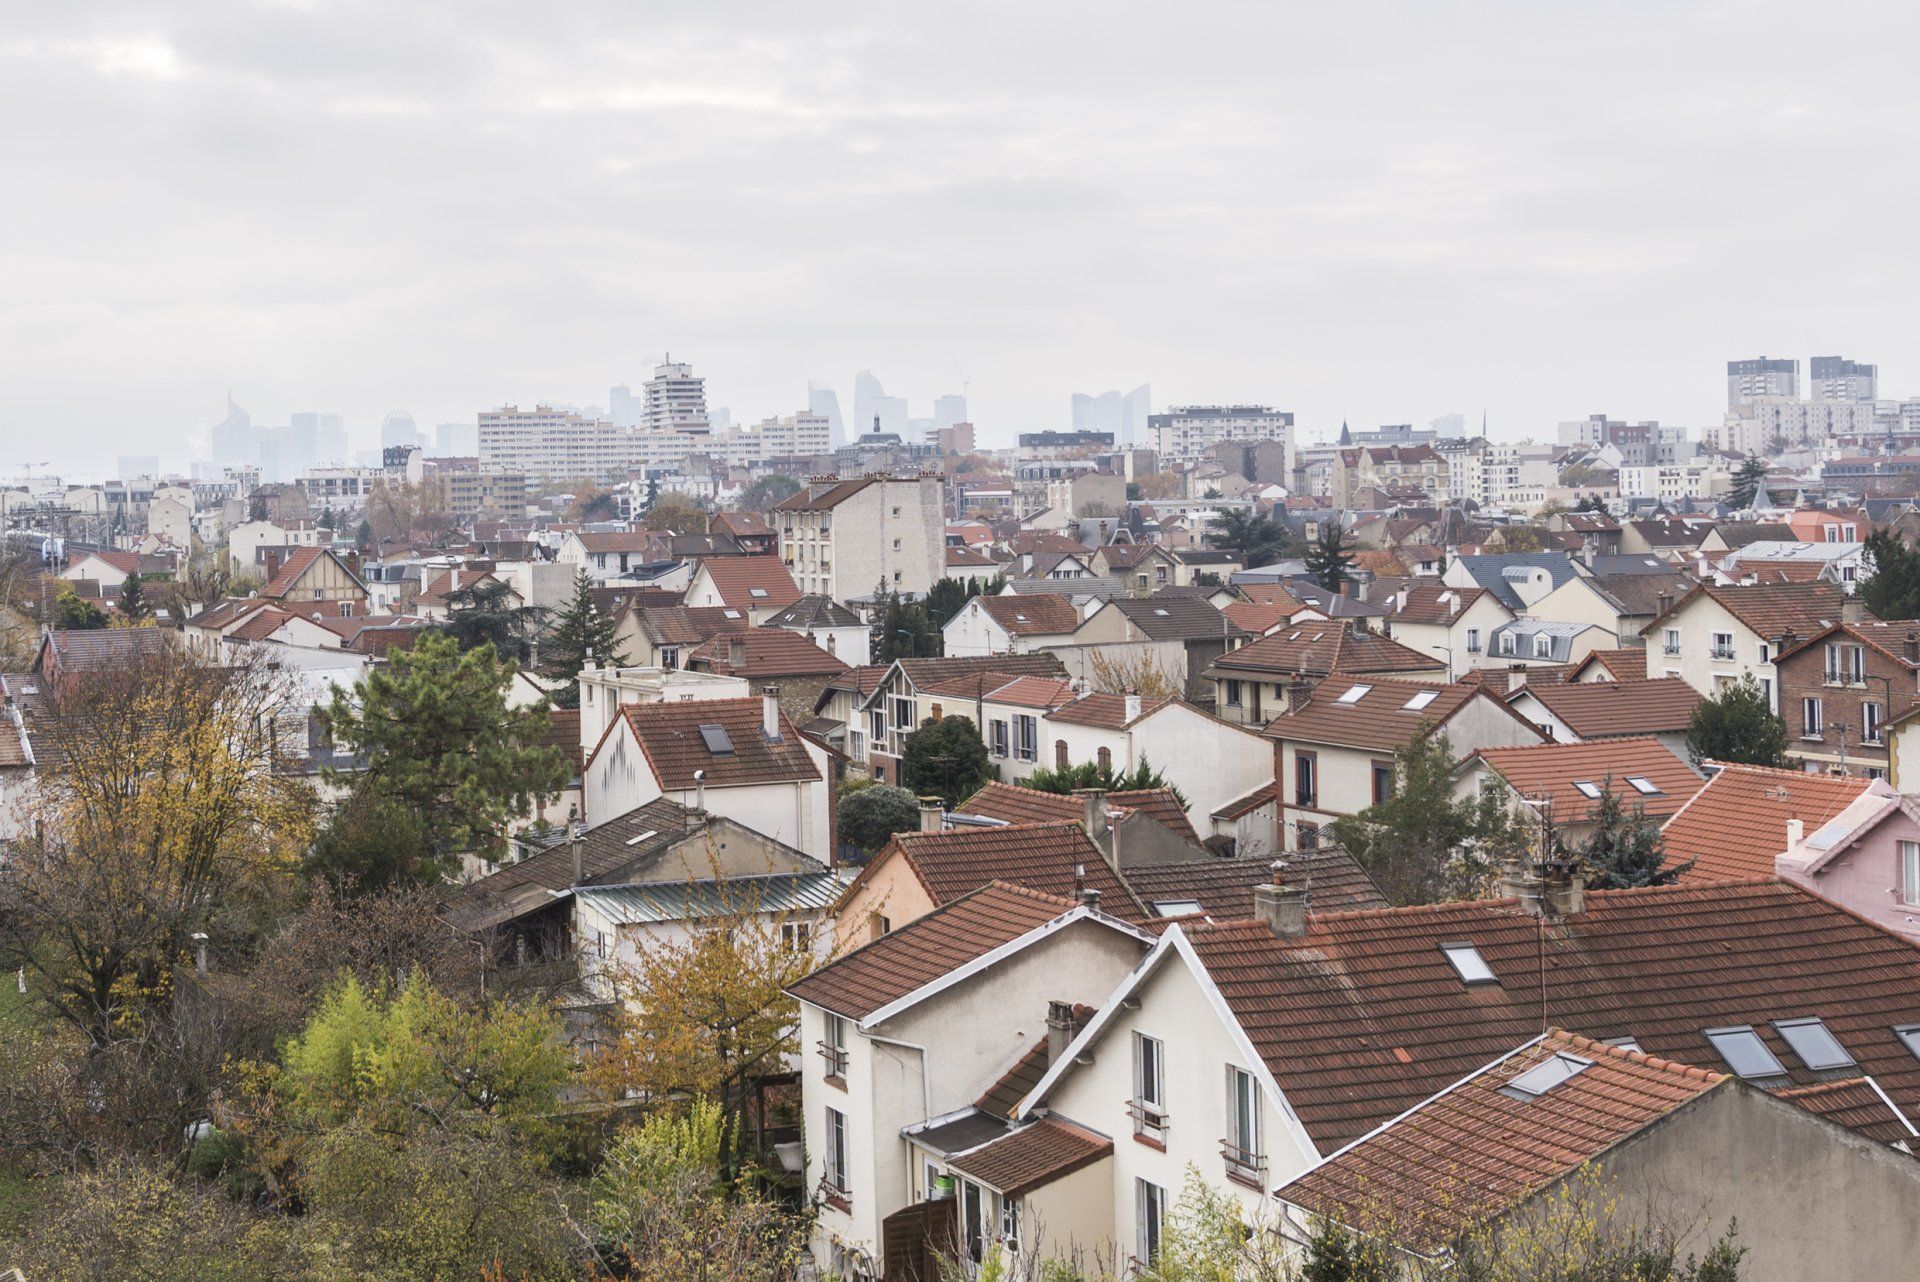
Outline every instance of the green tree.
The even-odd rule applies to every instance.
[[[537,800],[558,793],[572,772],[561,752],[543,743],[550,724],[545,705],[510,708],[505,694],[516,668],[487,645],[461,653],[452,637],[429,632],[364,678],[356,699],[337,689],[324,718],[337,742],[365,763],[359,773],[327,770],[329,781],[398,805],[422,817],[428,850],[437,858],[457,851],[497,851],[509,820],[529,815]]]
[[[538,607],[514,603],[519,599],[511,584],[489,576],[447,595],[448,616],[440,630],[454,639],[462,651],[490,644],[498,655],[519,662],[526,662],[542,622],[544,611]]]
[[[1372,877],[1384,896],[1395,905],[1430,903],[1474,893],[1485,872],[1472,848],[1479,828],[1475,804],[1453,799],[1453,772],[1455,761],[1447,736],[1417,734],[1395,753],[1391,794],[1356,815],[1336,819],[1327,830],[1333,841],[1346,848]]]
[[[1573,510],[1579,513],[1598,513],[1603,514],[1608,511],[1606,503],[1595,493],[1590,492],[1582,497]]]
[[[705,534],[708,529],[708,515],[705,509],[683,495],[670,493],[657,497],[647,509],[644,519],[644,528],[650,531],[678,534]]]
[[[880,849],[894,833],[916,830],[919,824],[918,803],[914,793],[904,788],[881,785],[873,785],[845,795],[838,805],[839,841],[854,846],[870,855]]]
[[[1305,551],[1305,562],[1308,575],[1326,591],[1338,593],[1342,585],[1351,581],[1352,542],[1336,522],[1329,520],[1322,524],[1319,538],[1308,545]]]
[[[373,530],[370,520],[363,518],[356,527],[355,540],[357,546],[364,549],[370,547],[373,541]]]
[[[543,675],[550,679],[549,698],[556,707],[575,708],[579,707],[579,675],[589,655],[602,666],[622,666],[628,662],[616,622],[599,610],[592,597],[590,576],[582,569],[576,577],[574,594],[554,622],[545,639],[541,653]]]
[[[1223,586],[1222,578],[1219,574],[1212,571],[1198,571],[1192,577],[1192,586],[1216,588]]]
[[[1257,568],[1300,553],[1299,544],[1292,532],[1283,522],[1250,509],[1215,510],[1213,521],[1205,536],[1208,547],[1239,552],[1248,568]]]
[[[943,637],[924,603],[910,600],[882,584],[876,588],[874,616],[878,635],[873,638],[873,651],[876,663],[888,663],[898,658],[916,658],[939,657],[943,650]]]
[[[1687,732],[1687,746],[1695,765],[1708,760],[1730,763],[1780,767],[1786,766],[1787,729],[1783,720],[1773,713],[1766,693],[1750,674],[1696,705]]]
[[[120,614],[129,621],[137,623],[151,618],[153,612],[146,599],[142,580],[140,574],[134,573],[127,576],[122,582],[119,600]]]
[[[1588,884],[1595,889],[1627,889],[1671,884],[1694,865],[1692,860],[1678,867],[1666,867],[1660,825],[1646,816],[1644,806],[1636,802],[1629,811],[1608,776],[1604,783],[1601,797],[1589,808],[1588,817],[1595,829],[1575,853],[1588,875]]]
[[[1020,786],[1057,794],[1069,794],[1082,789],[1097,788],[1109,791],[1137,791],[1168,787],[1185,806],[1185,798],[1166,781],[1161,771],[1153,767],[1145,754],[1131,770],[1116,772],[1110,766],[1096,761],[1071,764],[1063,768],[1041,767],[1019,782]]]
[[[1757,455],[1749,455],[1735,472],[1728,502],[1734,509],[1749,509],[1753,507],[1767,476],[1768,469],[1766,463]]]
[[[979,593],[979,586],[976,580],[963,581],[951,578],[942,578],[934,583],[924,600],[925,609],[933,626],[941,629],[963,607],[968,599]]]
[[[947,716],[937,720],[929,718],[905,739],[900,774],[905,788],[917,796],[939,796],[949,809],[981,788],[992,775],[985,744],[974,721],[964,716]]]
[[[103,629],[108,626],[108,620],[104,612],[92,601],[78,596],[71,584],[61,581],[56,588],[53,627],[63,630],[92,630]]]
[[[1920,551],[1908,546],[1890,531],[1876,531],[1865,539],[1863,558],[1872,570],[1858,585],[1858,595],[1870,613],[1882,620],[1908,620],[1920,618]]]
[[[324,878],[339,890],[357,895],[380,892],[392,887],[435,885],[444,882],[458,867],[452,852],[436,852],[429,844],[429,832],[419,813],[370,789],[353,791],[331,804],[305,861],[308,875]]]

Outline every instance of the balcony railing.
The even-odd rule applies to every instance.
[[[1665,642],[1663,649],[1663,653],[1667,655],[1677,655],[1681,653],[1681,645],[1676,641]]]
[[[823,1040],[816,1043],[818,1052],[826,1065],[826,1076],[833,1078],[845,1078],[848,1062],[848,1051]]]
[[[1263,1182],[1267,1166],[1265,1156],[1259,1152],[1241,1148],[1232,1141],[1224,1139],[1220,1142],[1222,1156],[1229,1175],[1256,1182]]]
[[[1730,646],[1723,647],[1714,645],[1710,652],[1710,657],[1715,660],[1731,660],[1735,658],[1734,649]]]
[[[1163,1144],[1169,1124],[1169,1118],[1165,1109],[1153,1102],[1131,1098],[1126,1105],[1127,1113],[1133,1119],[1135,1135]]]

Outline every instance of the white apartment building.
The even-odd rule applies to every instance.
[[[1684,463],[1621,467],[1618,471],[1620,498],[1624,500],[1650,498],[1670,503],[1682,499],[1713,499],[1732,490],[1732,476],[1724,462],[1708,457]]]
[[[944,508],[939,477],[928,475],[908,477],[872,475],[850,479],[816,478],[776,508],[771,518],[780,532],[780,552],[801,593],[816,593],[840,601],[869,598],[879,586],[918,598],[945,574]]]
[[[1800,447],[1819,448],[1836,436],[1873,432],[1876,426],[1875,403],[1838,401],[1818,402],[1771,396],[1752,399],[1729,411],[1720,426],[1709,425],[1702,430],[1702,446],[1713,451],[1769,455]]]
[[[1516,442],[1489,442],[1482,464],[1482,482],[1487,502],[1502,504],[1511,502],[1517,492],[1555,486],[1558,482],[1558,473],[1553,461],[1554,445],[1529,441]]]
[[[385,478],[385,469],[375,467],[332,467],[313,469],[296,478],[294,483],[305,492],[311,511],[359,511],[365,507],[368,499]]]
[[[1212,446],[1229,441],[1267,440],[1281,442],[1286,450],[1285,472],[1290,475],[1293,467],[1293,415],[1264,406],[1248,405],[1196,405],[1171,407],[1167,413],[1149,416],[1150,439],[1163,461],[1197,462]]]
[[[711,443],[716,453],[723,453],[729,465],[748,466],[775,459],[806,458],[831,452],[831,421],[824,415],[801,411],[783,418],[769,417],[757,424],[734,426],[714,434]]]
[[[693,375],[690,364],[668,362],[656,366],[653,377],[643,386],[642,429],[650,434],[692,431],[705,433],[711,427],[704,390],[704,379]]]
[[[597,480],[620,477],[643,461],[640,439],[630,430],[603,419],[594,419],[541,404],[528,411],[511,405],[478,414],[480,468],[522,473],[538,479]]]

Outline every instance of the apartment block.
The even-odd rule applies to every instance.
[[[481,469],[516,473],[543,480],[602,480],[620,478],[644,460],[639,437],[631,430],[609,421],[541,405],[526,411],[511,405],[478,414],[479,462]]]
[[[1257,405],[1192,405],[1169,408],[1169,412],[1148,417],[1151,441],[1163,459],[1187,462],[1199,461],[1214,445],[1230,441],[1269,440],[1282,442],[1292,456],[1294,423],[1293,414]]]
[[[871,475],[857,478],[812,478],[801,491],[775,508],[773,520],[780,533],[781,554],[801,592],[822,594],[837,601],[868,598],[880,587],[913,596],[923,596],[945,572],[944,508],[939,478],[929,475],[913,476]]]

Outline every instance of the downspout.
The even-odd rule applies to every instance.
[[[886,1037],[862,1031],[862,1035],[872,1042],[911,1050],[919,1053],[921,1064],[921,1076],[923,1091],[923,1121],[931,1121],[933,1114],[931,1103],[931,1089],[927,1048],[923,1045]]]

